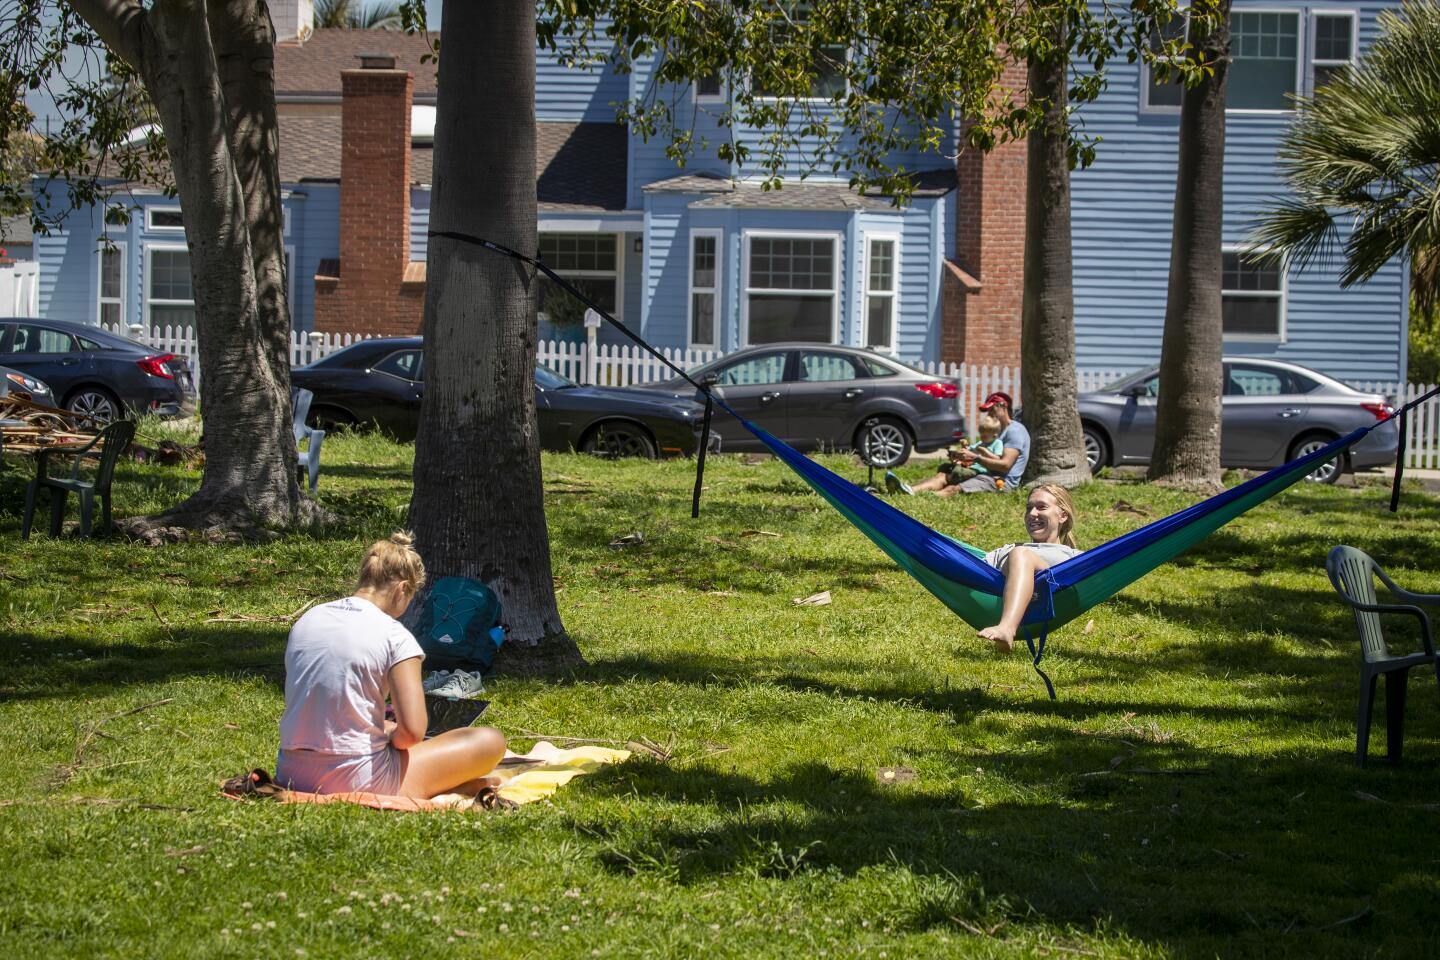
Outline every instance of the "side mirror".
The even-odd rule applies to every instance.
[[[1138,398],[1146,395],[1146,391],[1143,385],[1139,384],[1128,386],[1121,394],[1128,398]]]

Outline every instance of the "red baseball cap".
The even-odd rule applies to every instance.
[[[983,402],[978,405],[978,409],[983,411],[988,410],[996,404],[1003,404],[1009,409],[1013,408],[1013,403],[1011,397],[1007,394],[1003,392],[996,392],[989,395]]]

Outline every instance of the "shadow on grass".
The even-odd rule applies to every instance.
[[[1350,825],[1383,809],[1391,835],[1424,835],[1434,827],[1424,809],[1399,798],[1431,796],[1438,785],[1433,747],[1403,768],[1356,771],[1341,757],[1234,757],[1178,743],[1129,745],[1110,737],[1062,729],[1014,754],[996,755],[966,749],[926,751],[916,762],[923,769],[913,783],[885,784],[874,772],[891,757],[837,757],[835,764],[808,761],[785,765],[760,779],[720,768],[722,760],[680,767],[644,762],[606,770],[584,788],[614,799],[655,798],[681,808],[702,804],[724,812],[704,825],[654,812],[642,826],[602,814],[572,814],[576,828],[600,841],[599,862],[619,874],[658,876],[680,884],[704,884],[731,875],[791,880],[815,873],[857,876],[873,869],[906,867],[919,888],[886,923],[907,930],[985,931],[1012,921],[1033,923],[1037,912],[1058,927],[1103,928],[1164,946],[1170,956],[1369,955],[1383,944],[1403,954],[1440,935],[1440,923],[1423,899],[1436,885],[1435,861],[1417,862],[1415,849],[1370,847],[1359,858]],[[970,770],[1015,781],[1025,798],[988,804],[963,789],[927,790],[925,764],[947,783]],[[1352,930],[1334,930],[1337,921],[1365,914]],[[1396,798],[1383,808],[1355,791]],[[1380,920],[1367,928],[1368,908]]]

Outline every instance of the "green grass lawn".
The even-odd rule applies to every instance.
[[[1358,676],[1353,624],[1322,574],[1325,552],[1340,541],[1374,552],[1404,584],[1440,588],[1440,502],[1416,490],[1393,516],[1382,488],[1297,488],[1239,520],[1052,637],[1048,665],[1061,699],[1051,703],[1023,656],[999,657],[776,462],[711,461],[702,519],[688,518],[693,463],[607,463],[578,455],[544,458],[559,605],[590,666],[554,682],[496,680],[488,718],[521,746],[538,734],[670,743],[671,762],[636,757],[512,814],[406,814],[230,802],[216,796],[218,780],[252,765],[273,766],[289,615],[311,600],[345,594],[364,545],[403,523],[413,449],[368,436],[327,438],[320,498],[339,517],[333,527],[260,546],[186,544],[153,549],[118,541],[18,539],[27,463],[0,466],[0,867],[0,939],[8,956],[123,957],[1145,956],[1424,956],[1440,936],[1440,699],[1432,672],[1412,676],[1405,765],[1385,764],[1382,701],[1369,771],[1352,767]],[[1077,493],[1081,546],[1098,543],[1191,502],[1182,494],[1107,480]],[[1017,499],[905,500],[926,523],[986,547],[1024,536]],[[166,507],[199,483],[190,470],[129,465],[117,474],[120,516]],[[832,605],[797,608],[791,600],[829,589]],[[635,530],[646,543],[618,552],[606,543]],[[864,471],[839,456],[826,462],[858,479]]]

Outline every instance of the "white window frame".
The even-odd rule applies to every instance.
[[[116,304],[119,308],[120,324],[122,328],[128,326],[128,318],[126,314],[126,292],[128,284],[128,241],[114,240],[107,244],[102,243],[97,253],[96,324],[103,324],[103,307],[107,304]],[[107,252],[111,252],[111,247],[120,257],[120,288],[118,297],[104,297],[104,257]]]
[[[686,338],[689,349],[718,349],[722,316],[722,307],[724,230],[719,228],[692,228],[689,232],[690,239],[688,244],[689,258],[687,266],[688,285]],[[694,274],[695,242],[696,238],[713,238],[715,242],[715,285],[710,288],[696,288]],[[708,342],[694,341],[694,298],[696,293],[709,293],[714,297],[712,340]]]
[[[1222,327],[1222,338],[1225,342],[1286,343],[1288,332],[1288,301],[1289,271],[1288,264],[1282,256],[1280,260],[1280,290],[1274,295],[1279,304],[1279,321],[1276,335],[1224,333]],[[1263,256],[1266,251],[1254,251],[1245,245],[1237,244],[1222,245],[1222,254],[1236,254],[1257,253]],[[1227,290],[1223,288],[1223,262],[1222,265],[1222,313],[1225,294],[1252,296],[1259,294],[1270,295],[1272,291],[1259,291]]]
[[[291,233],[291,209],[287,206],[282,206],[282,236],[289,237]]]
[[[625,239],[626,235],[625,231],[590,231],[570,229],[557,229],[542,232],[549,234],[612,234],[615,245],[615,269],[613,273],[606,271],[576,270],[562,270],[550,265],[555,272],[563,277],[572,277],[589,279],[613,277],[615,284],[615,304],[614,317],[623,322],[624,315]],[[537,234],[537,248],[539,239]]]
[[[1307,21],[1313,24],[1313,16],[1307,16],[1307,11],[1301,8],[1263,7],[1232,8],[1231,17],[1240,14],[1269,14],[1292,15],[1297,17],[1295,93],[1303,93],[1310,74],[1309,56],[1313,49],[1313,25],[1307,26]],[[1147,102],[1152,80],[1151,66],[1141,57],[1140,64],[1139,111],[1141,115],[1165,115],[1178,116],[1181,111],[1181,106],[1151,105]],[[1232,108],[1227,106],[1226,116],[1292,116],[1295,112],[1294,107],[1268,109]],[[1188,7],[1177,10],[1177,15],[1186,18],[1186,30],[1188,36]]]
[[[751,243],[755,239],[830,239],[833,244],[831,288],[832,300],[832,323],[830,345],[840,345],[840,303],[842,296],[839,279],[841,259],[843,255],[843,233],[839,231],[817,230],[791,230],[747,229],[742,231],[742,261],[740,347],[752,346],[749,335],[749,302],[752,294],[792,296],[813,296],[822,292],[817,290],[796,290],[761,288],[751,288],[750,283]]]
[[[901,238],[897,232],[868,232],[864,232],[864,258],[862,280],[862,298],[860,306],[860,325],[862,341],[860,347],[871,347],[868,329],[869,319],[869,300],[871,296],[886,297],[891,299],[890,340],[888,344],[872,347],[893,354],[897,351],[898,337]],[[871,292],[870,285],[871,277],[870,264],[872,253],[872,244],[877,241],[893,243],[892,268],[892,290]]]
[[[156,325],[151,316],[152,305],[169,306],[195,306],[195,300],[174,300],[151,298],[151,282],[153,254],[157,252],[190,252],[187,245],[178,244],[154,243],[144,245],[142,288],[142,320],[147,330],[153,330]]]
[[[1178,116],[1181,111],[1181,106],[1157,105],[1151,105],[1148,101],[1148,96],[1153,84],[1153,71],[1151,66],[1142,55],[1139,61],[1140,66],[1139,103],[1139,112],[1143,115],[1171,115]],[[1183,20],[1186,36],[1189,28],[1188,7],[1177,9],[1175,16]]]
[[[1308,50],[1304,41],[1307,35],[1306,22],[1306,11],[1298,7],[1263,7],[1257,8],[1246,7],[1232,10],[1231,17],[1240,14],[1278,14],[1296,17],[1296,55],[1294,89],[1295,94],[1303,94]],[[1245,108],[1241,109],[1226,107],[1226,116],[1294,116],[1295,107],[1260,109]],[[1233,61],[1233,28],[1232,30],[1232,63]]]
[[[693,81],[691,85],[692,95],[692,101],[699,105],[710,105],[727,103],[729,99],[729,89],[722,72],[717,77],[719,84],[719,91],[714,94],[701,94],[699,86],[700,80]]]
[[[1312,97],[1315,89],[1315,67],[1355,66],[1358,62],[1359,32],[1359,11],[1352,9],[1329,9],[1311,8],[1307,34],[1309,58],[1306,63],[1306,89]],[[1315,54],[1318,48],[1318,21],[1323,18],[1347,18],[1351,20],[1351,47],[1348,59],[1340,60],[1318,58]]]
[[[174,213],[180,214],[182,209],[178,206],[150,206],[145,208],[145,228],[146,232],[169,233],[184,233],[184,226],[167,226],[155,224],[153,215],[158,212]]]
[[[754,80],[748,78],[746,82],[750,84],[753,99],[764,102],[779,102],[783,101],[815,103],[827,102],[829,98],[821,96],[797,96],[793,97],[764,95],[754,91]],[[853,54],[854,50],[852,45],[846,45],[844,63],[848,63]],[[850,91],[849,79],[847,75],[844,79],[844,92],[847,96]],[[800,0],[807,7],[813,8],[815,0]],[[829,44],[826,46],[839,46],[839,44]],[[796,20],[797,24],[804,21]]]

